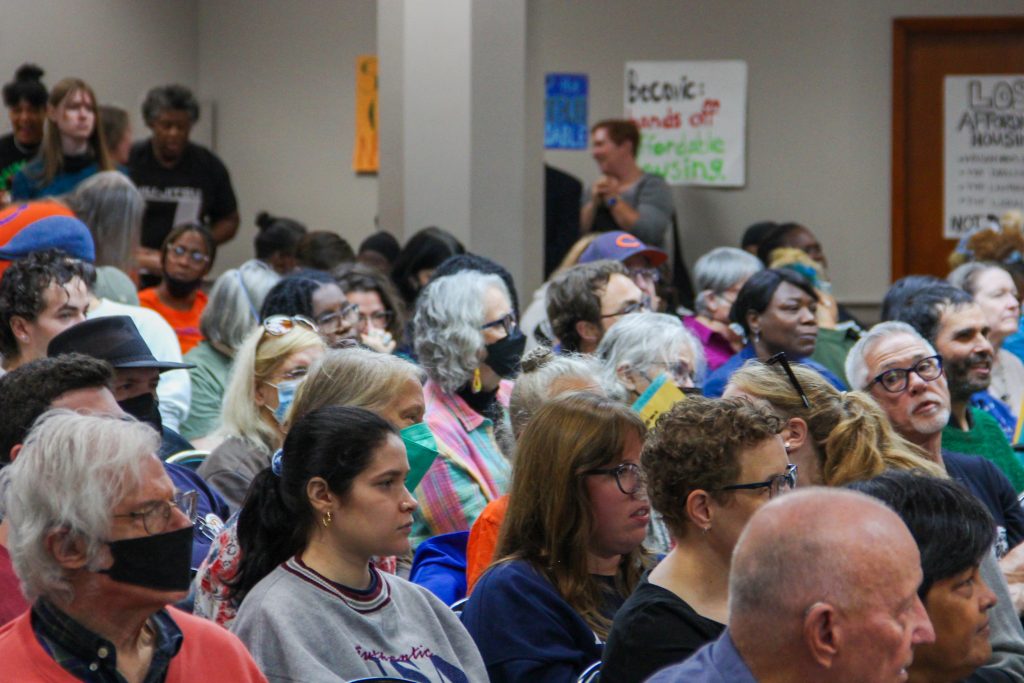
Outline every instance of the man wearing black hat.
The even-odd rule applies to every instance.
[[[111,316],[88,320],[66,330],[53,338],[48,347],[48,357],[75,352],[105,361],[115,369],[115,379],[113,390],[116,401],[123,411],[152,426],[162,435],[161,448],[158,455],[163,459],[181,451],[192,450],[193,446],[176,432],[162,425],[156,389],[161,371],[176,369],[192,369],[192,364],[156,360],[131,318],[127,316]]]

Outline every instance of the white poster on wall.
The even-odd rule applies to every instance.
[[[732,187],[745,185],[745,130],[747,66],[744,61],[678,61],[668,62],[638,61],[625,64],[624,109],[626,118],[633,119],[641,129],[641,142],[637,161],[645,171],[663,176],[669,184]]]
[[[944,238],[958,239],[990,223],[990,217],[997,217],[1009,209],[1024,209],[1024,75],[979,75],[975,76],[946,76],[944,85]]]

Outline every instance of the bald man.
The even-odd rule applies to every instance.
[[[808,681],[894,683],[906,680],[914,646],[935,641],[934,631],[917,592],[923,578],[917,544],[900,518],[883,504],[859,493],[837,489],[809,488],[775,499],[755,513],[736,545],[730,573],[729,627],[720,638],[704,647],[686,662],[669,667],[647,680],[651,683],[681,682],[728,683],[782,683]]]

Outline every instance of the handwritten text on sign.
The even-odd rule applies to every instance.
[[[546,75],[545,128],[545,147],[549,149],[587,149],[588,142],[587,100],[588,90],[587,75],[578,74],[562,74],[552,73]]]
[[[988,216],[999,216],[1009,209],[1024,209],[1024,75],[978,76],[947,76],[945,80],[944,107],[944,238],[957,239],[989,223]]]
[[[747,64],[740,61],[649,62],[626,62],[625,69],[624,98],[625,116],[634,120],[641,129],[641,143],[637,162],[647,172],[662,175],[669,184],[736,187],[745,185],[745,128]]]

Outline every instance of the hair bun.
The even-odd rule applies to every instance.
[[[545,366],[555,358],[554,352],[549,348],[545,346],[539,346],[528,353],[524,356],[521,362],[521,368],[523,373],[529,373],[534,372]]]
[[[262,211],[256,216],[255,223],[256,225],[261,231],[266,229],[275,222],[277,221],[277,218],[271,215],[266,211]]]
[[[34,64],[27,63],[19,67],[15,74],[15,80],[18,82],[40,82],[44,72],[41,68]]]

